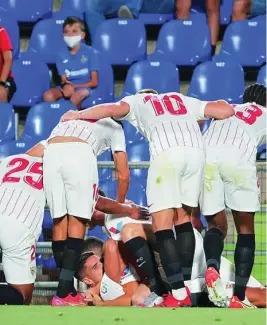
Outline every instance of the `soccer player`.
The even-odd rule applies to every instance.
[[[45,199],[43,188],[43,182],[42,159],[44,148],[44,142],[38,144],[24,154],[13,155],[4,159],[0,165],[0,244],[3,256],[2,257],[3,269],[7,284],[0,284],[0,305],[15,305],[30,304],[36,275],[36,261],[35,257],[36,243],[41,233],[42,222],[44,213]]]
[[[210,224],[205,238],[204,245],[208,269],[206,273],[206,284],[211,295],[217,295],[217,305],[233,308],[245,308],[250,307],[245,302],[245,290],[254,264],[255,246],[254,215],[260,208],[260,192],[255,162],[256,158],[257,148],[266,138],[266,92],[266,87],[255,83],[246,89],[243,98],[243,104],[234,106],[235,115],[223,121],[213,121],[204,137],[207,148],[207,154],[205,172],[205,184],[201,201],[201,210]],[[238,236],[235,251],[235,284],[233,297],[229,302],[221,284],[219,271],[220,267],[220,260],[224,245],[224,235],[216,221],[224,212],[225,206],[231,208]]]
[[[71,294],[73,290],[72,281],[83,245],[83,240],[87,222],[91,219],[97,198],[98,174],[96,158],[105,151],[111,148],[119,178],[117,200],[124,202],[128,188],[129,180],[129,174],[128,163],[125,146],[125,139],[122,127],[119,123],[111,119],[106,119],[99,121],[71,121],[57,124],[49,137],[44,156],[44,187],[48,205],[54,222],[52,248],[57,266],[61,270],[56,297],[52,299],[52,304],[58,305],[82,303],[84,299],[79,295]]]
[[[147,182],[147,193],[148,205],[153,221],[153,229],[155,233],[163,268],[166,274],[172,289],[172,294],[167,296],[162,305],[172,307],[191,306],[190,293],[184,284],[184,275],[186,280],[191,278],[192,267],[195,244],[195,239],[190,219],[192,209],[197,206],[202,185],[202,179],[205,161],[204,143],[196,120],[212,117],[222,119],[232,116],[234,112],[233,108],[224,101],[212,102],[204,102],[176,93],[157,94],[155,90],[143,90],[135,95],[125,97],[119,103],[99,105],[81,112],[71,111],[62,116],[62,120],[74,119],[101,118],[112,116],[118,119],[126,119],[145,135],[149,142],[151,159]],[[146,274],[151,274],[150,279],[153,278],[152,264],[147,262],[150,257],[142,249],[144,239],[140,239],[137,250],[141,254],[136,260],[147,261],[143,265],[146,269]],[[176,241],[172,229],[175,225]]]
[[[93,49],[82,42],[85,37],[85,26],[83,21],[76,17],[69,17],[64,20],[63,27],[64,40],[68,48],[61,50],[58,55],[56,64],[58,73],[61,78],[61,84],[60,88],[53,88],[44,93],[44,101],[55,101],[63,97],[69,100],[80,110],[82,101],[90,95],[91,90],[98,86],[98,70],[99,70],[97,57]]]

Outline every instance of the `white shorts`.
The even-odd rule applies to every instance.
[[[20,285],[25,284],[31,284],[35,282],[36,276],[36,261],[35,256],[36,244],[36,240],[33,234],[31,234],[27,226],[14,218],[0,215],[0,245],[2,249],[2,259],[3,269],[7,283]]]
[[[122,229],[124,225],[132,223],[137,224],[151,224],[152,226],[152,220],[151,216],[149,220],[136,220],[131,218],[127,216],[107,215],[105,217],[105,221],[104,232],[111,238],[116,241],[121,241],[121,229]]]
[[[258,185],[257,171],[256,166],[247,161],[242,158],[242,154],[237,149],[209,148],[207,151],[207,157],[205,169],[204,187],[200,202],[201,212],[206,216],[215,214],[225,209],[226,206],[233,210],[248,212],[257,212],[260,208],[260,189]]]
[[[52,218],[59,218],[67,214],[81,218],[90,220],[95,207],[97,194],[98,182],[98,174],[96,158],[91,148],[88,144],[79,142],[70,142],[66,143],[61,143],[49,144],[46,148],[43,161],[44,183],[44,188],[47,202],[51,212]]]
[[[171,147],[158,155],[155,159],[151,161],[148,172],[147,185],[147,200],[150,213],[156,212],[171,208],[181,208],[183,204],[192,207],[197,207],[198,205],[200,193],[202,188],[205,160],[205,153],[198,148],[190,147]]]
[[[104,273],[100,286],[100,294],[101,298],[105,301],[117,299],[119,297],[124,295],[125,293],[123,288],[123,284],[124,285],[131,282],[135,282],[140,280],[134,268],[131,265],[125,269],[121,277],[120,283],[118,283],[109,278],[106,273]]]

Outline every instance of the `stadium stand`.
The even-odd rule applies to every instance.
[[[13,108],[10,104],[6,103],[1,103],[0,106],[1,117],[0,118],[0,143],[4,142],[9,141],[15,140],[15,114]]]
[[[1,0],[1,6],[6,10],[13,15],[18,22],[29,23],[33,23],[41,19],[48,18],[52,17],[52,12],[53,0],[23,0],[25,1],[17,0]]]
[[[232,103],[242,103],[242,98],[244,91],[245,87],[244,72],[241,66],[234,62],[213,62],[211,61],[202,63],[196,67],[193,73],[190,86],[189,88],[188,95],[202,100],[217,100],[218,98],[226,100]]]
[[[262,19],[253,19],[249,20],[239,21],[229,24],[227,28],[223,38],[221,51],[218,56],[213,57],[216,60],[222,61],[229,60],[234,60],[242,65],[242,66],[259,67],[266,62],[266,39],[267,38],[263,37],[259,39],[259,35],[263,35],[266,30],[266,20]]]
[[[10,13],[2,8],[0,3],[0,25],[1,25],[6,28],[7,31],[11,40],[13,48],[13,57],[16,58],[19,52],[20,40],[19,27],[17,22],[14,16]]]
[[[145,88],[152,88],[156,90],[160,93],[170,92],[172,91],[177,92],[180,88],[179,71],[173,63],[169,62],[156,62],[142,61],[133,64],[130,68],[127,75],[122,95],[122,97],[132,94],[134,94],[138,91]]]
[[[266,65],[264,65],[259,71],[257,78],[257,82],[261,84],[264,84],[266,87],[267,85],[266,68]]]
[[[134,62],[146,59],[146,32],[143,24],[137,20],[109,19],[99,25],[93,38],[93,46],[96,51],[100,53],[101,57],[107,62],[112,65],[130,65]]]
[[[155,52],[148,56],[148,60],[153,61],[167,61],[172,62],[176,65],[181,66],[194,66],[200,62],[209,60],[211,57],[211,45],[209,28],[206,21],[198,19],[190,20],[175,20],[165,23],[160,30],[156,46]],[[197,18],[197,15],[193,16]],[[191,42],[187,41],[191,39]]]
[[[42,102],[44,92],[48,90],[50,86],[50,79],[49,72],[48,68],[46,64],[38,60],[38,57],[31,57],[27,55],[22,55],[21,57],[13,62],[12,71],[14,74],[14,78],[17,86],[17,90],[13,97],[11,101],[12,105],[16,106],[25,107],[29,107],[37,103]]]

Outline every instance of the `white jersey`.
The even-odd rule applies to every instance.
[[[227,146],[229,148],[234,147],[241,151],[245,159],[255,164],[257,149],[258,146],[266,141],[266,108],[255,104],[256,103],[248,103],[240,105],[234,105],[235,115],[225,120],[214,120],[207,131],[204,136],[207,147]]]
[[[20,154],[6,157],[0,165],[0,215],[6,216],[18,220],[26,225],[34,236],[38,238],[41,232],[42,222],[44,213],[45,199],[43,188],[43,164],[42,159],[25,154]],[[14,228],[16,222],[14,219]]]
[[[110,148],[113,153],[117,151],[121,151],[126,152],[125,138],[122,126],[111,118],[106,118],[101,120],[76,120],[64,122],[60,122],[53,130],[49,137],[48,141],[54,137],[61,136],[76,137],[86,142],[91,146],[96,157],[100,156],[104,152]]]
[[[191,97],[185,96],[179,93],[167,93],[158,95],[152,94],[140,94],[124,97],[121,101],[128,103],[130,107],[130,111],[123,119],[127,120],[137,128],[149,141],[151,158],[153,159],[161,152],[171,147],[181,146],[184,147],[196,147],[204,150],[203,139],[197,121],[205,119],[204,115],[205,107],[207,103]]]

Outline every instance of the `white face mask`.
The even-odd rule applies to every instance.
[[[75,48],[81,41],[81,35],[77,35],[73,36],[64,36],[64,40],[68,47],[71,48]]]

